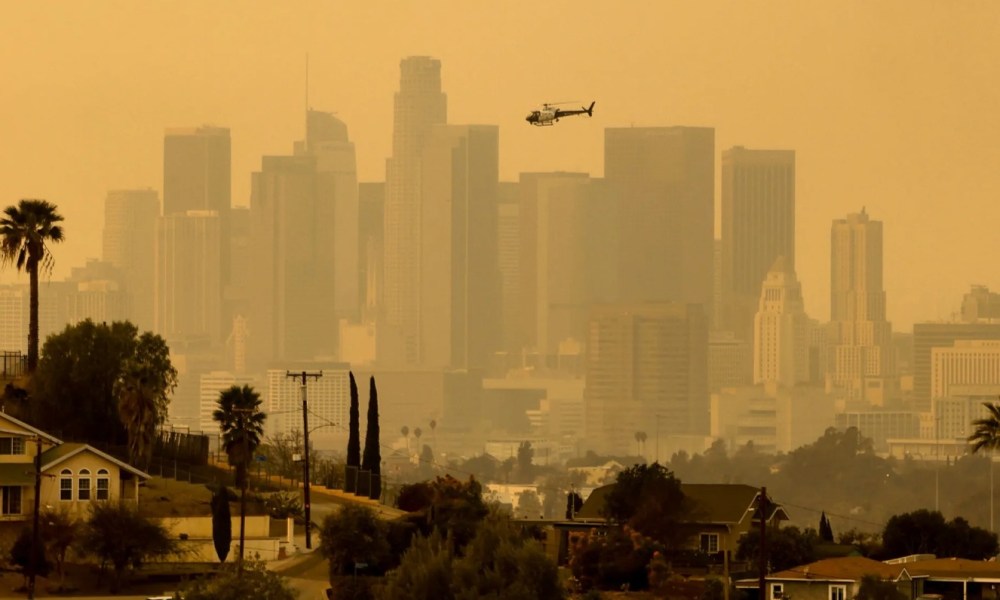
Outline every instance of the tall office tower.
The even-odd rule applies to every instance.
[[[174,342],[203,347],[213,347],[221,342],[221,296],[220,287],[221,283],[219,254],[220,220],[215,211],[191,210],[184,213],[175,213],[158,218],[157,226],[157,246],[155,277],[155,307],[156,331],[170,343]]]
[[[619,214],[619,289],[622,302],[666,301],[703,304],[707,315],[712,315],[714,214],[714,129],[691,127],[650,127],[646,128],[610,128],[605,130],[605,178],[618,202]]]
[[[384,250],[383,230],[384,224],[385,182],[367,182],[359,184],[359,228],[358,241],[359,285],[362,319],[368,321],[373,320],[382,304],[381,297]]]
[[[676,434],[707,434],[709,421],[709,400],[707,386],[707,322],[701,305],[674,303],[595,305],[591,314],[587,343],[585,402],[586,439],[599,451],[625,455],[634,449],[634,433],[644,431],[651,440],[657,431],[661,437]]]
[[[510,358],[507,366],[513,366],[513,357],[519,353],[521,346],[518,328],[520,321],[520,293],[521,289],[520,270],[521,227],[520,220],[520,184],[516,182],[499,182],[498,187],[498,211],[497,220],[498,266],[500,271],[501,321],[502,330],[501,348]]]
[[[220,272],[224,286],[229,280],[230,247],[231,169],[231,147],[230,132],[228,128],[203,126],[195,128],[181,128],[167,129],[164,141],[164,156],[163,215],[182,214],[192,210],[217,212],[219,221],[219,248]]]
[[[316,160],[317,179],[322,180],[321,186],[328,187],[333,213],[333,246],[334,276],[332,300],[335,318],[356,321],[360,315],[358,278],[359,266],[359,192],[356,169],[356,156],[354,144],[349,140],[346,124],[330,113],[308,110],[307,115],[307,136],[304,144],[299,144],[295,154],[314,156]]]
[[[968,294],[964,294],[961,310],[961,321],[969,323],[996,320],[1000,320],[1000,294],[990,291],[986,286],[974,285]]]
[[[913,409],[926,412],[932,410],[932,353],[935,348],[951,348],[960,340],[1000,340],[1000,323],[982,322],[965,323],[951,322],[941,323],[915,323],[913,327],[913,364],[914,386],[913,395],[914,405]]]
[[[932,402],[951,396],[953,386],[984,385],[1000,385],[1000,340],[956,340],[952,347],[936,347],[931,350],[931,394]]]
[[[279,363],[285,368],[269,368],[266,372],[266,395],[264,403],[268,417],[265,427],[268,435],[302,433],[304,424],[302,409],[301,380],[288,376],[289,372],[322,372],[322,378],[308,379],[306,392],[309,414],[310,444],[320,451],[342,450],[347,441],[350,403],[349,376],[349,365],[341,363]],[[359,385],[363,398],[367,398],[366,382],[360,380]],[[367,404],[367,399],[361,402]]]
[[[795,151],[775,150],[752,150],[737,146],[722,153],[721,219],[723,328],[732,331],[742,339],[751,339],[754,331],[754,316],[757,310],[762,283],[775,260],[780,256],[794,273],[795,263]]]
[[[790,387],[810,381],[809,342],[809,321],[804,309],[801,287],[789,262],[779,256],[774,262],[764,281],[760,292],[759,307],[754,319],[754,383],[776,383],[786,387]]]
[[[497,256],[497,202],[499,146],[498,127],[490,125],[438,125],[431,128],[425,141],[420,177],[421,191],[419,270],[419,362],[425,366],[467,369],[488,367],[500,345],[500,275]]]
[[[310,155],[296,156],[263,156],[261,171],[252,174],[251,215],[253,238],[254,285],[259,293],[254,294],[247,326],[250,333],[248,355],[251,370],[262,369],[273,360],[311,360],[320,356],[328,357],[336,355],[338,326],[335,304],[336,269],[335,218],[336,213],[332,181],[317,171],[317,157]]]
[[[708,345],[708,389],[713,393],[723,388],[748,386],[752,381],[753,348],[750,342],[736,338],[731,331],[712,331],[709,336]]]
[[[105,217],[103,235],[103,260],[117,268],[128,299],[128,318],[142,331],[151,331],[154,325],[154,291],[156,224],[160,211],[159,199],[156,191],[149,189],[109,191],[105,203]]]
[[[69,276],[64,282],[59,282],[53,290],[57,295],[58,317],[63,324],[74,324],[89,319],[97,323],[107,323],[128,320],[129,297],[122,288],[120,280],[121,273],[115,266],[106,261],[88,259],[83,267],[73,267]],[[150,245],[155,244],[155,238]],[[144,331],[150,331],[151,326]]]
[[[585,173],[522,173],[520,177],[521,199],[521,241],[520,252],[522,344],[552,365],[560,343],[568,339],[583,341],[589,317],[590,291],[588,277],[588,246],[597,242],[589,235],[588,211],[590,207],[590,176]]]
[[[440,60],[419,56],[402,59],[400,91],[395,94],[394,110],[393,155],[387,160],[384,220],[384,278],[383,299],[385,307],[385,323],[396,340],[398,356],[386,356],[386,361],[415,365],[419,363],[420,296],[421,200],[421,159],[425,143],[433,125],[446,123],[446,95],[441,91]]]
[[[861,400],[880,405],[884,404],[887,387],[895,373],[895,365],[891,324],[886,319],[886,297],[883,287],[883,222],[871,220],[863,208],[860,213],[849,214],[846,219],[834,220],[831,232],[831,319],[828,339],[830,347],[828,377],[829,385],[841,391],[848,400]]]
[[[233,207],[230,212],[230,272],[229,283],[224,286],[223,295],[223,320],[221,326],[222,335],[227,341],[227,347],[240,319],[245,320],[249,313],[251,303],[257,292],[253,284],[255,277],[251,212],[248,207]]]
[[[19,352],[26,355],[30,298],[28,284],[0,284],[0,352]],[[50,335],[63,330],[66,324],[64,313],[61,309],[63,295],[67,285],[63,282],[51,282],[40,286],[39,311],[39,339],[44,340]]]
[[[724,330],[724,298],[722,280],[722,241],[716,238],[713,242],[713,307],[710,325],[711,329],[718,331]]]

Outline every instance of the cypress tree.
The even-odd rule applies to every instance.
[[[361,462],[359,423],[359,406],[358,391],[353,372],[349,372],[350,384],[349,434],[346,465],[349,467],[359,467]]]
[[[834,542],[832,528],[829,519],[825,515],[825,511],[821,513],[821,517],[819,525],[819,535],[822,540],[826,542]]]
[[[212,522],[212,536],[215,549],[220,562],[225,562],[231,547],[232,539],[232,525],[228,490],[225,485],[219,485],[213,492],[211,500]]]
[[[373,375],[370,380],[370,396],[367,415],[367,421],[366,438],[363,458],[362,463],[362,469],[370,472],[374,475],[380,475],[380,462],[381,464],[379,441],[378,404],[377,391]]]

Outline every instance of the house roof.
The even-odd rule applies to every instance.
[[[840,582],[857,581],[866,575],[875,575],[885,579],[895,579],[900,571],[900,565],[891,565],[865,557],[857,556],[849,556],[822,560],[767,575],[767,581],[836,581]],[[738,587],[756,587],[759,579],[747,579],[736,582]]]
[[[14,417],[7,413],[0,411],[0,429],[3,433],[20,434],[23,433],[15,429],[4,427],[3,421],[13,424],[16,428],[20,428],[37,435],[55,444],[62,444],[61,440],[37,428]]]
[[[29,462],[25,463],[0,463],[0,485],[7,486],[24,486],[33,484],[35,474],[34,465]]]
[[[80,443],[63,443],[42,453],[42,473],[54,467],[68,459],[83,452],[89,452],[98,456],[115,464],[120,468],[125,470],[137,476],[146,479],[150,479],[150,475],[120,460],[89,445]]]
[[[737,524],[748,518],[753,518],[752,507],[760,490],[744,484],[682,484],[681,489],[685,496],[693,501],[694,507],[693,520],[704,523]],[[576,515],[577,520],[604,520],[602,513],[608,494],[613,490],[615,483],[597,488],[592,492]],[[776,518],[780,520],[787,520],[787,513],[778,505],[774,505],[770,518]]]
[[[985,561],[957,558],[934,558],[895,565],[901,569],[900,578],[907,577],[911,579],[920,578],[945,579],[974,579],[1000,581],[1000,563],[993,561]]]

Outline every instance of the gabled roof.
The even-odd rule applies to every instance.
[[[735,524],[753,518],[753,507],[759,492],[757,488],[744,484],[682,484],[680,489],[693,504],[692,521],[700,523]],[[575,517],[580,520],[604,520],[602,513],[608,494],[613,490],[615,483],[595,489],[587,499]],[[772,510],[769,519],[787,520],[788,516],[780,505],[772,503]]]
[[[130,472],[135,475],[145,479],[150,479],[150,475],[120,460],[89,445],[80,443],[65,443],[43,452],[41,461],[43,473],[70,458],[84,452],[90,452],[117,465],[120,468]]]
[[[3,421],[6,421],[18,428],[24,429],[49,441],[54,444],[62,444],[61,440],[37,428],[14,417],[7,413],[0,411],[0,433],[19,434],[24,434],[16,429],[5,427]]]
[[[822,560],[767,575],[767,581],[790,581],[851,582],[858,581],[866,575],[874,575],[884,579],[895,579],[900,571],[900,565],[891,565],[875,560],[859,556],[849,556]],[[755,587],[759,584],[757,579],[748,579],[737,582],[740,587]]]

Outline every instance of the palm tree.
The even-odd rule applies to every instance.
[[[4,211],[4,215],[0,220],[0,258],[8,265],[13,264],[18,271],[24,270],[29,274],[30,290],[29,325],[27,368],[28,372],[34,372],[38,362],[39,350],[38,311],[39,307],[38,288],[38,277],[39,269],[51,271],[53,260],[46,242],[60,242],[64,239],[62,227],[58,223],[64,218],[56,212],[56,206],[48,201],[35,199],[22,199],[17,206],[8,206]]]
[[[266,414],[261,411],[261,400],[259,395],[250,385],[234,386],[221,392],[218,401],[218,407],[213,413],[213,419],[219,423],[222,434],[222,442],[230,463],[236,470],[236,485],[241,489],[240,506],[240,534],[238,570],[242,570],[245,539],[246,492],[248,485],[248,474],[255,450],[260,444]]]
[[[409,433],[410,431],[408,426],[404,425],[401,429],[401,433],[405,440],[407,444],[407,457],[409,457],[409,446],[410,448],[409,439]]]
[[[988,403],[982,403],[988,412],[988,416],[973,421],[974,431],[966,440],[971,444],[973,453],[977,453],[981,450],[988,450],[990,454],[989,459],[990,483],[990,512],[990,531],[994,531],[994,506],[993,495],[994,485],[993,462],[992,454],[1000,445],[1000,403]]]

